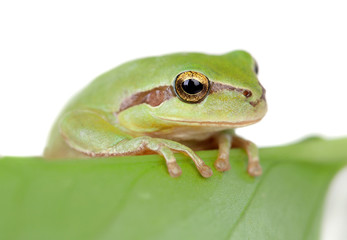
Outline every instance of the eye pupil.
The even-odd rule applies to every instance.
[[[196,94],[202,91],[203,89],[203,85],[200,81],[193,79],[186,79],[182,84],[182,86],[183,90],[189,94]]]

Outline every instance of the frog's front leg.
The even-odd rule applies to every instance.
[[[219,132],[215,137],[216,141],[217,140],[219,151],[217,159],[214,163],[215,168],[219,171],[222,172],[226,171],[230,169],[229,154],[232,142],[232,133],[226,132]]]
[[[230,169],[229,154],[231,146],[245,149],[248,156],[248,171],[249,175],[254,176],[258,176],[262,174],[262,170],[259,162],[258,149],[256,145],[250,141],[244,139],[234,134],[233,132],[226,131],[216,134],[215,138],[217,141],[219,149],[219,152],[217,160],[214,163],[215,168],[219,171],[222,172],[226,171]]]
[[[180,152],[189,156],[194,162],[201,175],[204,177],[210,177],[212,174],[212,170],[189,148],[179,143],[169,140],[145,136],[133,138],[133,137],[125,133],[120,129],[110,123],[105,116],[101,113],[90,110],[79,110],[68,113],[60,122],[60,131],[69,146],[76,150],[91,156],[116,156],[133,155],[145,153],[146,151],[155,152],[161,155],[165,158],[169,173],[173,177],[181,176],[181,171],[172,152]]]
[[[242,138],[238,136],[234,135],[233,138],[232,146],[241,148],[245,149],[246,152],[248,156],[248,165],[247,170],[250,176],[260,176],[262,173],[262,169],[259,162],[259,155],[257,146],[252,142],[248,140]]]
[[[177,163],[175,158],[172,152],[180,152],[188,156],[192,159],[201,175],[206,178],[212,176],[212,170],[196,155],[194,151],[180,143],[173,141],[165,139],[157,138],[153,138],[146,136],[131,139],[127,139],[123,140],[110,148],[104,150],[99,153],[104,153],[110,156],[125,155],[130,155],[142,152],[148,150],[155,152],[161,155],[165,158],[169,174],[173,177],[177,177],[181,175],[181,170]]]

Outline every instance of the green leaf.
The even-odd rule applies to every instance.
[[[347,162],[347,139],[327,140],[313,138],[299,143],[287,146],[261,149],[260,154],[264,172],[262,176],[255,179],[246,174],[246,154],[240,149],[232,149],[231,154],[231,171],[224,173],[215,172],[211,178],[205,179],[200,176],[190,160],[181,155],[176,155],[183,172],[181,177],[174,179],[169,176],[162,158],[156,155],[80,160],[49,161],[36,157],[27,158],[5,157],[0,159],[0,239],[60,239],[191,239],[318,239],[324,198],[331,179]],[[214,150],[198,152],[208,165],[212,166],[218,152]]]

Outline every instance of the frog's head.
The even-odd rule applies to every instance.
[[[147,89],[134,94],[122,102],[118,116],[119,122],[127,128],[134,131],[145,132],[159,131],[180,126],[212,128],[234,128],[246,126],[260,121],[264,116],[267,110],[265,95],[265,90],[259,82],[257,77],[258,67],[256,62],[249,53],[242,51],[234,51],[223,55],[208,55],[195,53],[173,54],[154,58],[144,59],[136,64],[140,65],[145,64],[152,67],[147,74],[142,72],[142,77],[148,78],[151,86]]]

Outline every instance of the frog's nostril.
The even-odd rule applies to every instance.
[[[248,90],[243,90],[242,93],[244,96],[248,98],[252,96],[252,92]]]

